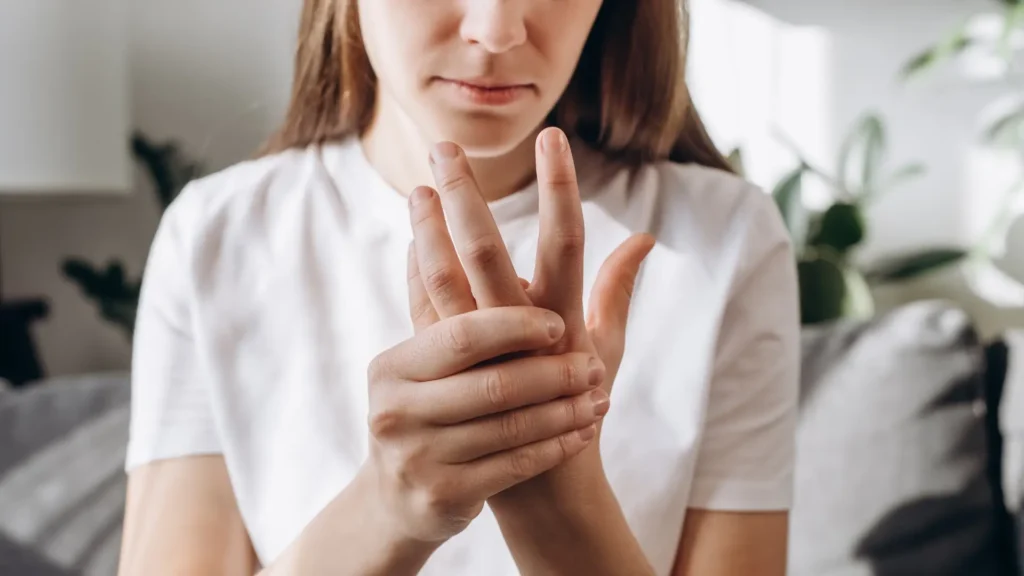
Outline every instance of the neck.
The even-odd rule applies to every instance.
[[[363,135],[362,142],[365,153],[371,164],[394,189],[407,196],[417,186],[434,184],[428,161],[430,149],[434,143],[427,140],[408,118],[396,111],[394,106],[383,105],[378,101],[378,111],[370,127]],[[470,157],[469,162],[483,197],[489,202],[505,197],[523,188],[535,178],[535,166],[534,145],[536,132],[507,153],[491,157]]]

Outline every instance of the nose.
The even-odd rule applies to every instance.
[[[523,0],[469,0],[459,33],[465,41],[479,46],[491,53],[500,53],[509,51],[525,43],[527,38],[524,4]]]

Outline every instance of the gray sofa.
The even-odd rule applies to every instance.
[[[919,302],[867,322],[848,322],[805,330],[795,507],[792,515],[790,567],[791,576],[924,575],[1018,574],[1016,532],[1007,501],[1019,502],[1018,480],[1003,473],[1015,440],[1003,433],[999,416],[1003,390],[1024,373],[1008,348],[1001,342],[981,344],[964,312],[941,302]],[[129,391],[125,375],[52,380],[18,392],[0,392],[0,575],[114,574],[120,538],[120,519],[123,512],[124,475],[121,471],[128,418]],[[1019,458],[1013,470],[1024,467]]]

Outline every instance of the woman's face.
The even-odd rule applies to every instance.
[[[530,136],[547,117],[570,81],[602,0],[358,0],[360,23],[366,50],[379,80],[378,113],[411,122],[429,142],[448,140],[458,143],[472,156],[491,156],[506,153]]]

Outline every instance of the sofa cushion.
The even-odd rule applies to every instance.
[[[0,395],[0,574],[42,576],[52,574],[107,575],[116,573],[127,480],[123,471],[128,430],[130,390],[127,375],[105,375],[55,380],[36,384]]]
[[[805,330],[794,511],[791,518],[790,573],[795,576],[928,574],[933,576],[1005,574],[998,524],[1005,513],[991,484],[986,430],[985,353],[966,314],[950,305],[937,302],[918,302],[869,321],[851,321]]]

